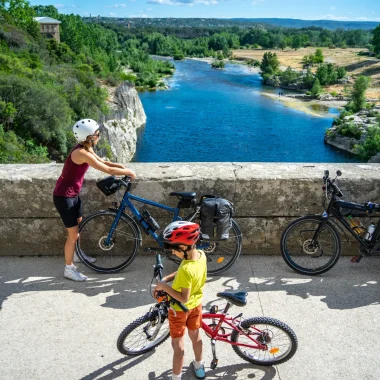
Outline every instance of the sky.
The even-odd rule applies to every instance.
[[[320,20],[318,19],[345,21],[380,21],[380,0],[255,0],[115,0],[54,0],[32,0],[31,5],[54,5],[61,13],[68,14],[72,13],[82,16],[125,17],[145,17],[158,18],[162,17],[185,18],[191,17],[196,18],[291,18],[309,20]]]

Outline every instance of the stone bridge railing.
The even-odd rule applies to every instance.
[[[167,195],[172,191],[196,191],[198,195],[211,193],[227,198],[235,204],[235,218],[243,233],[243,254],[280,254],[279,242],[281,234],[285,226],[296,217],[311,213],[322,213],[322,179],[324,169],[329,169],[332,174],[339,168],[344,174],[339,180],[345,199],[360,202],[371,201],[380,203],[380,164],[338,164],[250,163],[130,163],[129,166],[139,175],[132,189],[135,194],[160,202],[175,206],[177,200]],[[62,255],[65,236],[65,230],[52,202],[52,193],[56,180],[62,171],[62,165],[53,163],[44,165],[0,165],[0,255]],[[87,174],[81,197],[85,207],[85,213],[110,207],[116,196],[106,197],[95,187],[96,180],[104,177],[103,173],[90,169]],[[163,227],[168,221],[168,215],[152,210],[152,214]],[[344,246],[343,253],[350,253],[348,246]],[[149,237],[143,233],[143,240]],[[353,244],[353,249],[357,250],[357,246]]]

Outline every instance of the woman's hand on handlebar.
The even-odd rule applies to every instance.
[[[136,173],[131,170],[126,168],[125,170],[125,174],[123,175],[130,177],[131,181],[132,180],[136,179],[137,175],[136,177]]]

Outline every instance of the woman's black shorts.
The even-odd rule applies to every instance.
[[[78,225],[78,218],[82,217],[83,213],[82,204],[78,195],[74,198],[70,198],[61,196],[57,196],[53,195],[53,201],[56,208],[59,213],[64,224],[66,228],[74,227]]]

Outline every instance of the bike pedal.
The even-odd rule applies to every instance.
[[[217,368],[218,362],[218,360],[212,360],[212,363],[211,361],[210,367],[212,370]]]
[[[363,257],[364,256],[358,255],[360,256],[354,256],[350,261],[353,263],[359,263]]]

